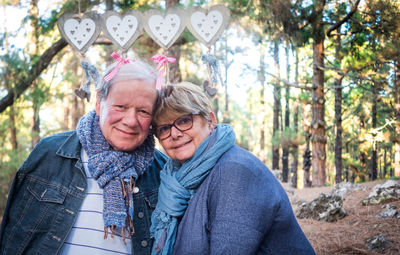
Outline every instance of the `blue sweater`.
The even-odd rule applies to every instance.
[[[295,254],[316,254],[297,222],[287,195],[281,185],[265,165],[253,155],[237,146],[234,146],[221,157],[209,175],[201,185],[189,205],[179,225],[173,254],[196,254]]]

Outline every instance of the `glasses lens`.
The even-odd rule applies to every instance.
[[[189,115],[182,116],[175,120],[172,124],[164,125],[160,126],[156,128],[156,136],[160,139],[165,139],[169,137],[171,133],[172,126],[174,126],[180,131],[186,131],[192,128],[193,124],[193,114]]]
[[[193,124],[193,116],[191,115],[185,115],[175,120],[175,125],[179,130],[184,131],[185,131],[191,128]]]
[[[163,139],[165,137],[169,136],[171,128],[171,126],[169,125],[163,125],[165,126],[161,126],[157,127],[156,132],[157,137],[160,137],[158,138]]]

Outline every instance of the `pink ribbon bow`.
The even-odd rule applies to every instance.
[[[156,89],[159,90],[161,89],[162,83],[162,78],[166,69],[166,66],[167,62],[171,63],[175,63],[176,61],[176,59],[172,57],[167,57],[159,54],[155,54],[151,59],[153,62],[158,63],[158,65],[156,69],[160,71],[159,72],[156,83]]]
[[[123,64],[126,64],[130,62],[134,62],[136,60],[132,59],[125,59],[118,54],[119,53],[113,52],[111,55],[114,59],[118,61],[117,65],[114,68],[111,72],[107,74],[104,78],[105,81],[108,82],[113,78],[115,77],[115,76],[118,72],[120,68]]]

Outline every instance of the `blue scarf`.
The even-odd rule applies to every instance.
[[[106,140],[100,129],[99,122],[99,118],[94,110],[81,118],[77,126],[77,134],[84,150],[88,155],[88,169],[92,176],[103,190],[103,217],[106,233],[109,226],[113,233],[114,227],[122,227],[122,231],[129,227],[133,232],[133,206],[132,189],[135,181],[148,167],[152,162],[154,158],[154,139],[152,135],[148,136],[142,145],[141,145],[132,152],[115,151]],[[128,221],[129,226],[125,226]]]
[[[184,214],[188,205],[198,188],[206,178],[221,156],[235,144],[235,134],[232,128],[226,124],[218,124],[210,136],[203,141],[197,149],[192,158],[181,165],[179,162],[169,159],[160,173],[161,179],[161,184],[159,188],[158,201],[156,208],[152,215],[151,236],[155,238],[154,246],[152,250],[152,254],[160,254],[164,255],[171,254],[175,242],[178,225],[177,222],[178,218]]]

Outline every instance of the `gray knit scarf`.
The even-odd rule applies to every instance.
[[[129,228],[132,235],[134,233],[133,224],[133,213],[134,207],[132,193],[136,180],[148,167],[152,162],[154,158],[154,138],[150,133],[144,143],[132,152],[115,151],[106,140],[100,129],[99,122],[99,118],[94,110],[81,118],[77,126],[77,134],[84,150],[88,155],[88,169],[92,176],[103,190],[103,216],[105,228],[105,237],[106,239],[109,227],[113,235],[116,227],[121,227],[123,239],[125,238],[124,230]]]

